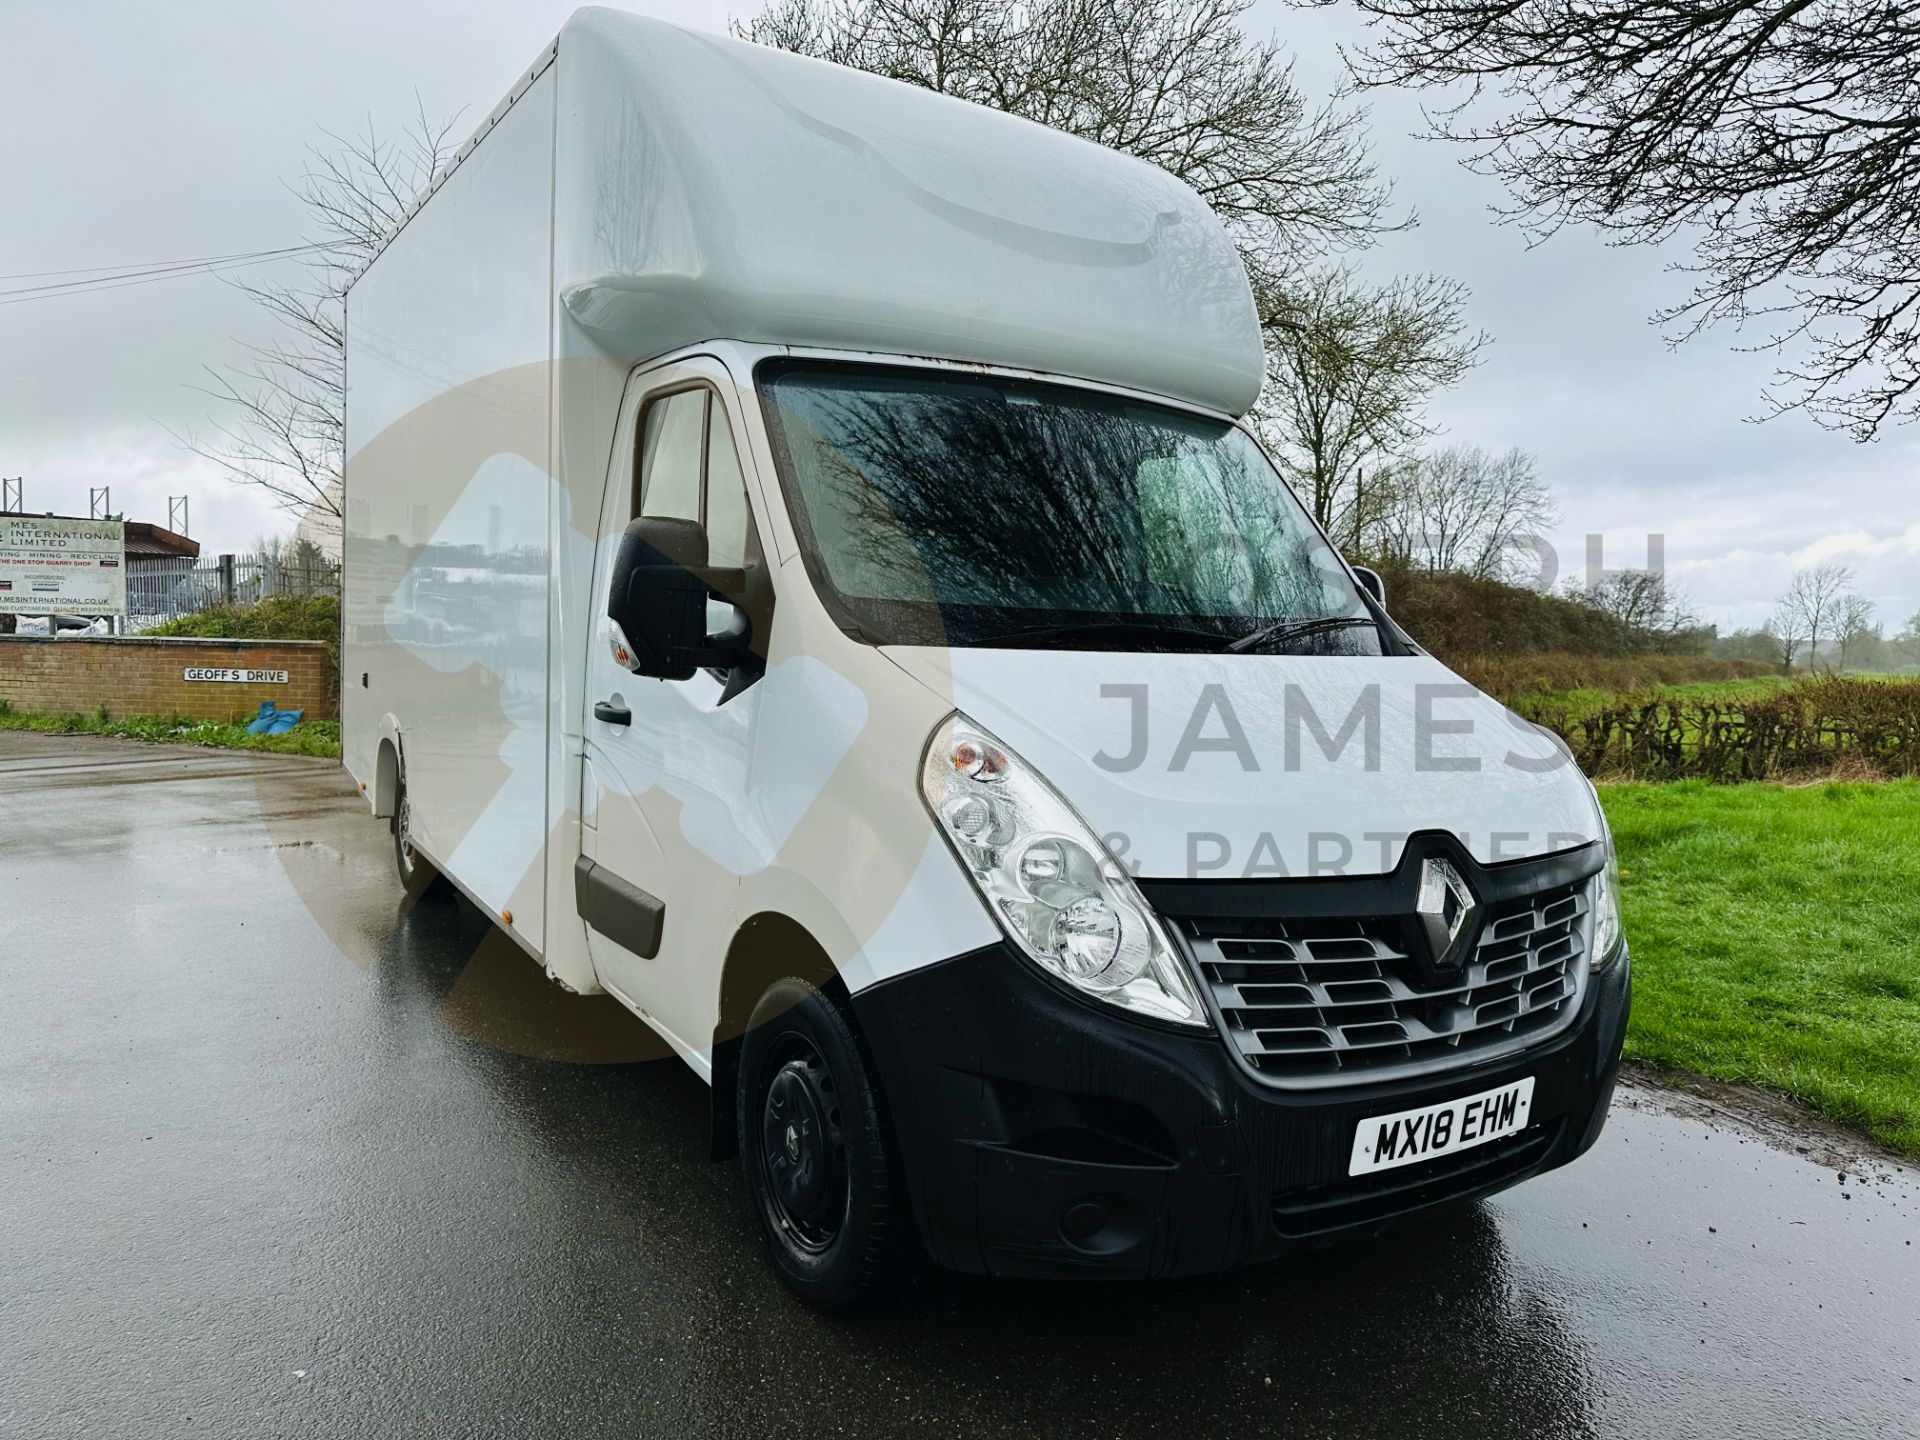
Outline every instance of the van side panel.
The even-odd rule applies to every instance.
[[[348,297],[343,748],[349,771],[372,786],[381,745],[397,729],[415,842],[453,879],[537,955],[545,953],[550,594],[553,569],[551,418],[551,221],[554,72],[550,67],[505,111],[353,286]]]

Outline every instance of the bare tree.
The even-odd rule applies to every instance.
[[[1314,514],[1340,545],[1353,545],[1377,525],[1391,499],[1388,462],[1435,429],[1425,418],[1424,403],[1432,391],[1455,383],[1475,362],[1486,337],[1467,331],[1461,314],[1462,286],[1437,276],[1403,277],[1384,287],[1369,287],[1344,268],[1329,268],[1255,292],[1269,337],[1266,386],[1254,415],[1262,437]]]
[[[1497,580],[1529,572],[1524,560],[1535,555],[1529,542],[1549,531],[1559,519],[1552,495],[1536,474],[1534,457],[1515,448],[1495,457],[1480,449],[1455,446],[1413,457],[1394,466],[1384,476],[1385,499],[1380,516],[1360,539],[1362,551],[1413,565]]]
[[[1832,636],[1839,624],[1843,600],[1854,580],[1852,569],[1836,562],[1827,562],[1795,573],[1787,590],[1778,598],[1770,625],[1782,641],[1782,664],[1790,670],[1803,646],[1809,667],[1818,665],[1821,640]]]
[[[1567,587],[1565,595],[1613,618],[1622,627],[1624,644],[1629,648],[1658,649],[1667,646],[1700,623],[1684,594],[1669,581],[1663,570],[1625,569],[1608,572],[1589,586],[1574,582]]]
[[[1863,652],[1877,649],[1883,638],[1875,622],[1876,607],[1869,598],[1850,592],[1840,598],[1835,629],[1838,645],[1838,668],[1843,672],[1849,668],[1850,659],[1856,659]]]
[[[750,39],[864,69],[1024,116],[1138,156],[1193,185],[1225,222],[1249,268],[1268,348],[1268,390],[1257,415],[1263,436],[1304,490],[1318,518],[1349,540],[1370,513],[1369,470],[1431,432],[1420,411],[1431,390],[1453,383],[1473,364],[1485,337],[1468,334],[1461,313],[1464,287],[1430,275],[1372,288],[1327,258],[1407,223],[1387,219],[1388,188],[1375,174],[1361,110],[1306,99],[1274,39],[1256,43],[1238,25],[1252,0],[777,0],[737,32]]]
[[[1920,668],[1920,612],[1915,612],[1905,623],[1901,631],[1888,641],[1888,651],[1896,667],[1904,669]]]
[[[1355,0],[1381,36],[1350,59],[1367,84],[1463,89],[1466,96],[1433,116],[1434,133],[1472,145],[1474,166],[1505,181],[1515,202],[1510,215],[1538,234],[1572,221],[1595,224],[1627,242],[1658,244],[1684,232],[1694,238],[1696,289],[1688,301],[1655,317],[1681,336],[1758,317],[1769,327],[1765,345],[1784,350],[1773,409],[1806,408],[1819,422],[1869,439],[1889,417],[1920,411],[1920,212],[1912,203],[1920,161],[1920,50],[1911,6],[1875,0],[1395,0]],[[1492,108],[1477,102],[1496,86],[1504,100]]]
[[[1775,608],[1763,628],[1763,633],[1772,637],[1775,643],[1773,657],[1785,672],[1791,672],[1805,649],[1807,640],[1804,616],[1795,608],[1790,608],[1784,595],[1775,602]]]
[[[384,245],[452,152],[447,140],[458,119],[434,123],[417,106],[414,120],[397,138],[386,138],[370,123],[361,137],[346,139],[326,133],[327,145],[311,147],[308,167],[292,187],[309,217],[306,244],[318,247],[304,263],[305,276],[294,282],[239,283],[274,326],[278,339],[248,346],[249,359],[243,366],[209,370],[206,390],[227,412],[207,433],[177,437],[237,482],[258,487],[295,516],[312,516],[335,535],[340,528],[345,374],[345,292],[353,277]]]

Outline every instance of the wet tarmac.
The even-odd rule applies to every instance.
[[[1026,1435],[1920,1436],[1920,1174],[1881,1160],[1823,1163],[1645,1090],[1624,1090],[1606,1136],[1585,1159],[1451,1220],[1407,1228],[1378,1243],[1209,1281],[1141,1286],[1010,1285],[936,1278],[891,1312],[852,1323],[818,1317],[786,1294],[765,1264],[735,1169],[704,1160],[704,1087],[610,1001],[566,997],[462,902],[401,906],[386,833],[332,764],[90,740],[0,737],[0,1436]]]

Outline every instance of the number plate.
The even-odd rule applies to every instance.
[[[1520,1132],[1528,1125],[1534,1082],[1533,1076],[1497,1088],[1440,1104],[1363,1120],[1357,1127],[1349,1168],[1351,1177],[1442,1157]]]

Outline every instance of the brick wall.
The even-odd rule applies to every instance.
[[[49,637],[0,635],[0,697],[16,710],[54,714],[95,713],[103,704],[113,717],[175,717],[227,721],[254,715],[263,699],[285,709],[305,709],[309,718],[333,718],[337,712],[329,699],[327,648],[323,642],[143,637]],[[187,681],[182,672],[190,668],[286,670],[286,683]]]

